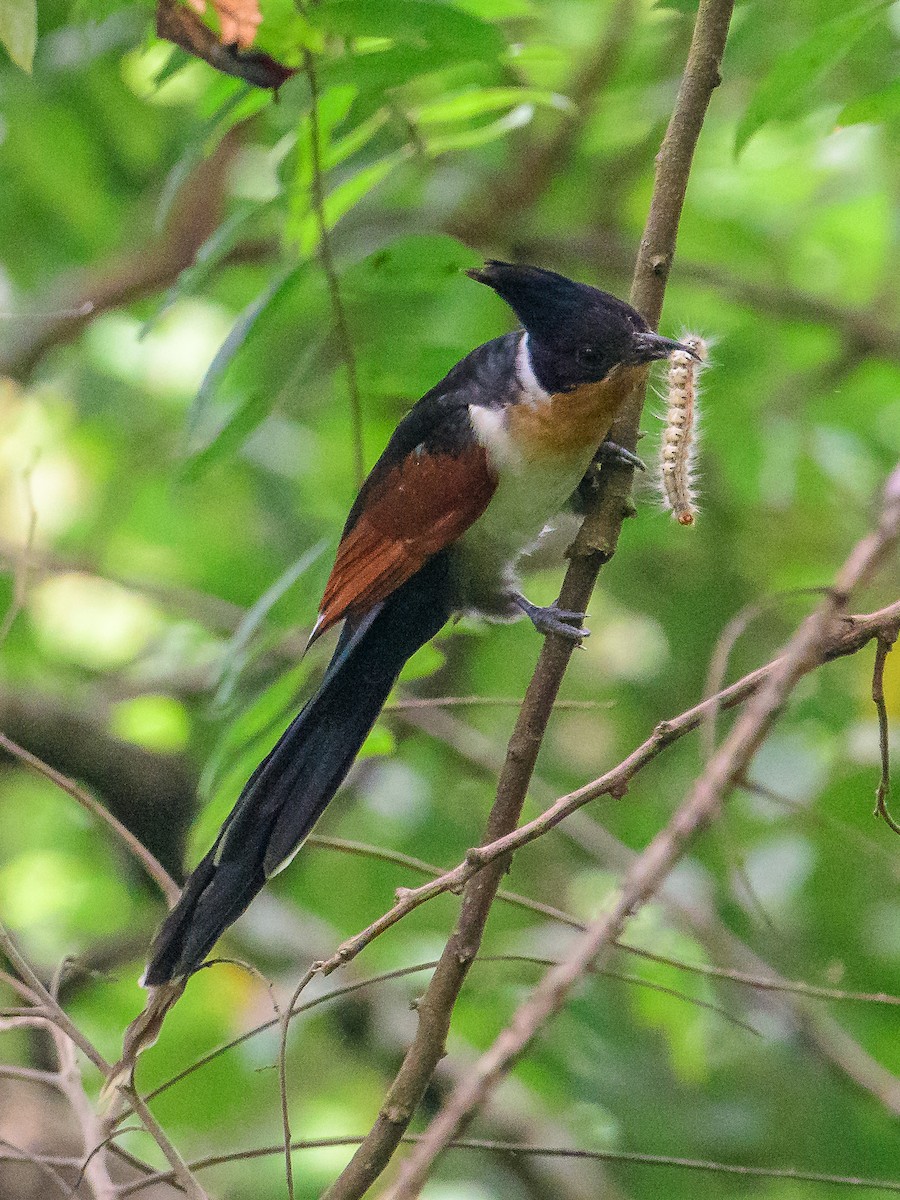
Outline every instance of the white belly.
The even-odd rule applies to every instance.
[[[469,528],[452,550],[461,606],[507,620],[521,614],[512,602],[510,594],[518,590],[515,569],[518,558],[536,545],[546,527],[558,515],[588,470],[596,445],[570,452],[559,451],[549,459],[529,461],[509,433],[509,406],[486,406],[471,404],[468,412],[476,440],[486,449],[490,465],[498,477],[498,486],[484,513]],[[516,367],[521,403],[533,409],[552,403],[552,396],[541,387],[531,366],[527,334],[523,333],[518,350]]]
[[[510,592],[516,590],[515,565],[521,555],[535,546],[546,527],[563,508],[582,478],[591,460],[591,454],[586,454],[583,462],[568,460],[539,465],[507,462],[501,466],[498,486],[484,513],[465,533],[457,544],[454,555],[458,565],[457,573],[464,605],[495,616],[508,617],[519,613],[509,602]]]

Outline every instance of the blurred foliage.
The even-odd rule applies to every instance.
[[[541,262],[625,295],[652,185],[653,159],[679,83],[695,4],[598,0],[326,0],[303,13],[285,0],[264,1],[258,47],[295,68],[313,60],[274,95],[221,75],[152,36],[149,5],[42,2],[31,76],[28,2],[0,0],[0,102],[0,309],[0,612],[9,613],[0,659],[0,727],[91,786],[173,866],[204,848],[241,783],[324,668],[325,648],[297,663],[355,486],[347,366],[319,259],[310,134],[317,102],[327,218],[362,398],[365,462],[370,466],[406,407],[473,346],[509,328],[509,313],[460,272],[488,254]],[[813,600],[792,590],[823,586],[871,520],[872,499],[900,447],[900,342],[897,299],[900,118],[897,3],[741,3],[691,179],[662,332],[698,331],[716,342],[703,400],[702,513],[695,530],[677,528],[641,479],[638,510],[590,608],[593,636],[572,663],[562,697],[597,705],[557,710],[541,756],[529,811],[610,767],[661,720],[697,702],[722,627],[745,606],[763,603],[732,654],[731,676],[766,661]],[[898,1131],[886,1107],[835,1066],[838,1021],[852,1062],[900,1072],[895,1008],[818,1002],[812,1027],[770,996],[622,955],[617,966],[683,996],[593,978],[518,1069],[501,1105],[474,1128],[480,1135],[876,1176],[896,1175]],[[758,759],[753,777],[776,797],[739,793],[628,935],[646,948],[684,960],[746,967],[750,950],[788,977],[855,989],[899,991],[898,840],[870,816],[878,759],[868,651],[809,679]],[[51,784],[6,761],[0,781],[0,911],[43,970],[76,954],[99,967],[63,991],[71,1012],[110,1059],[140,1002],[140,962],[163,905],[118,846]],[[478,840],[515,708],[496,704],[442,709],[426,734],[403,711],[387,712],[320,830],[451,866]],[[365,1132],[413,1028],[417,974],[320,1006],[297,1022],[288,1054],[295,1133],[310,1138]],[[306,965],[376,917],[416,875],[396,865],[310,845],[229,934],[222,952],[248,959],[288,991]],[[701,764],[697,739],[685,739],[641,775],[624,801],[601,803],[517,856],[508,887],[586,918],[605,902],[624,861],[669,815]],[[456,1153],[442,1161],[429,1197],[811,1196],[820,1185]],[[161,1095],[153,1107],[185,1157],[279,1141],[275,1033],[258,1036]],[[532,628],[458,624],[412,662],[402,695],[521,697],[539,648]],[[208,1049],[272,1015],[266,987],[237,967],[221,966],[195,977],[139,1071],[139,1086],[152,1089]],[[523,963],[476,964],[454,1017],[449,1058],[427,1104],[500,1029],[539,971]],[[443,896],[382,938],[328,986],[436,957],[457,905]],[[555,955],[571,933],[531,912],[496,904],[484,951]],[[277,1156],[207,1172],[211,1192],[236,1198],[283,1195],[283,1164]],[[298,1156],[299,1196],[316,1197],[349,1154],[334,1148]],[[561,576],[558,566],[529,578],[529,595],[551,601]],[[896,573],[854,601],[870,609],[897,596]],[[40,1047],[4,1034],[5,1061],[31,1062]],[[653,461],[659,433],[651,394],[642,453]],[[888,659],[888,707],[900,711],[900,662]],[[189,783],[160,796],[148,763]],[[757,1037],[691,1000],[713,1001],[757,1029]],[[99,294],[109,299],[92,314],[65,313]],[[122,1142],[158,1162],[145,1137]]]

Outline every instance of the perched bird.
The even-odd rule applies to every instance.
[[[406,661],[458,611],[474,612],[502,622],[526,614],[540,632],[581,639],[584,614],[533,605],[517,590],[516,563],[578,488],[644,365],[686,347],[654,333],[636,310],[611,295],[538,267],[490,261],[468,275],[495,290],[514,310],[523,328],[475,348],[414,406],[398,426],[351,508],[310,642],[342,620],[343,630],[319,689],[252,774],[211,848],[190,876],[179,901],[156,935],[143,983],[154,987],[190,974],[271,877],[292,858],[343,781]]]

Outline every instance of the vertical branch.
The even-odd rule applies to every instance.
[[[304,49],[304,68],[310,86],[311,104],[310,121],[311,125],[310,142],[312,173],[311,193],[313,210],[318,226],[321,264],[327,281],[333,317],[347,376],[357,487],[362,485],[365,475],[362,410],[354,350],[340,291],[340,285],[333,257],[326,215],[322,165],[321,135],[319,121],[319,88],[314,56],[309,49]]]
[[[82,1168],[83,1176],[95,1200],[115,1200],[116,1189],[109,1172],[107,1148],[101,1123],[85,1091],[73,1043],[57,1025],[50,1025],[58,1063],[58,1087],[66,1099],[80,1129],[82,1137],[82,1151],[87,1157]]]
[[[900,467],[888,483],[878,528],[855,546],[823,604],[803,624],[787,646],[770,677],[746,707],[730,733],[666,828],[659,832],[629,870],[612,908],[593,921],[566,957],[548,972],[530,997],[520,1005],[509,1025],[460,1083],[403,1166],[396,1184],[383,1200],[416,1200],[437,1156],[462,1131],[538,1033],[559,1012],[573,988],[590,969],[601,967],[631,915],[655,895],[694,837],[716,817],[728,792],[744,777],[750,762],[773,726],[796,684],[825,660],[829,641],[845,611],[851,589],[865,583],[894,550],[900,537]]]
[[[884,672],[887,658],[897,637],[878,637],[872,682],[872,697],[878,715],[881,774],[876,793],[875,815],[881,817],[895,833],[900,834],[900,826],[891,815],[887,805],[890,787],[889,723],[884,691]]]
[[[418,1010],[418,1030],[371,1131],[325,1196],[325,1200],[356,1200],[366,1192],[392,1157],[443,1054],[452,1010],[480,944],[489,911],[509,862],[504,855],[473,876],[466,885],[457,922]],[[719,71],[734,0],[701,0],[687,65],[673,115],[659,155],[653,198],[632,289],[632,301],[655,326],[658,321],[693,154],[712,91],[720,80]],[[573,648],[571,641],[552,635],[547,637],[510,741],[484,838],[489,843],[516,828],[539,749]],[[600,569],[614,551],[624,516],[631,510],[631,471],[615,470],[601,497],[597,511],[588,517],[570,553],[572,558],[560,596],[560,607],[584,612]],[[643,396],[634,395],[624,422],[619,421],[610,436],[634,448]]]

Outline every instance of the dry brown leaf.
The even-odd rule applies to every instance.
[[[205,7],[203,0],[188,0],[189,7],[177,0],[157,0],[156,30],[159,37],[170,41],[192,55],[203,60],[215,69],[258,87],[277,91],[297,70],[280,63],[265,53],[240,48],[236,43],[223,40],[201,19],[196,10]]]
[[[235,45],[244,50],[252,45],[258,27],[262,20],[257,0],[211,0],[212,7],[218,17],[220,25],[220,38],[223,45]],[[188,0],[189,6],[201,16],[206,12],[206,0]]]

